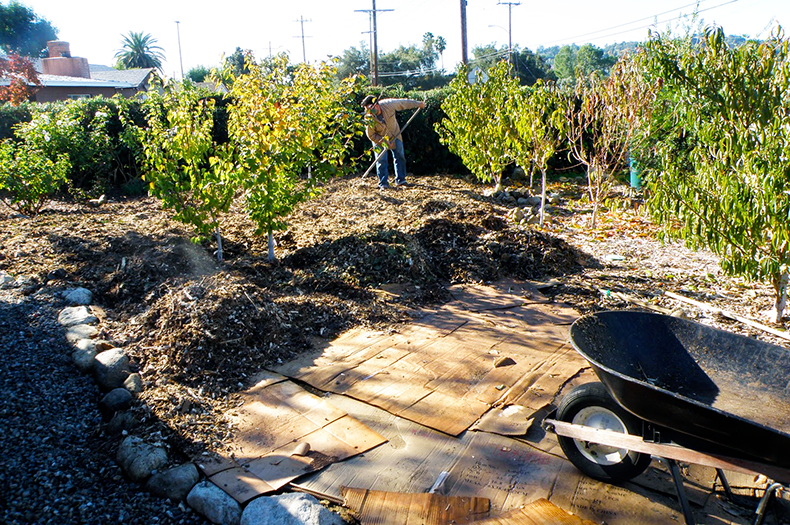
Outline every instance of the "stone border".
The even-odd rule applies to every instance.
[[[125,351],[100,338],[98,307],[92,306],[93,293],[85,288],[77,288],[58,293],[71,305],[62,309],[58,316],[58,322],[64,329],[67,340],[73,347],[72,362],[82,374],[90,374],[103,394],[98,407],[110,433],[125,435],[116,453],[116,461],[126,476],[132,481],[143,484],[145,490],[158,497],[170,499],[174,503],[186,502],[193,510],[214,524],[235,525],[282,525],[287,522],[310,525],[344,525],[345,521],[340,515],[330,511],[311,495],[299,493],[288,493],[276,496],[261,497],[250,501],[244,508],[228,494],[208,480],[201,480],[201,475],[193,461],[162,470],[169,462],[167,451],[160,443],[148,443],[144,438],[128,434],[135,422],[129,410],[143,387],[140,375],[131,371],[129,357]]]

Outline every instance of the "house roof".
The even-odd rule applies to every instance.
[[[125,82],[110,80],[106,80],[95,78],[86,78],[63,76],[44,74],[39,74],[39,80],[44,87],[114,87],[120,89],[125,89],[139,86],[130,82]]]
[[[132,87],[138,87],[144,83],[155,70],[154,68],[139,68],[135,69],[119,70],[111,68],[105,69],[94,68],[92,65],[90,73],[92,79],[106,81],[120,82],[132,84]]]

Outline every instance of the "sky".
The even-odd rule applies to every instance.
[[[190,0],[134,0],[130,2],[109,2],[105,0],[20,0],[58,29],[59,39],[69,42],[72,56],[87,58],[91,64],[113,65],[115,53],[120,49],[122,37],[131,31],[151,34],[163,49],[166,59],[162,69],[165,76],[177,78],[197,66],[215,67],[238,47],[251,50],[257,58],[286,51],[293,62],[307,61],[314,63],[342,54],[345,49],[370,45],[370,12],[375,1],[377,12],[377,37],[379,53],[388,52],[401,46],[420,45],[424,34],[430,32],[445,39],[447,46],[439,65],[450,73],[462,59],[460,0]],[[790,0],[575,0],[467,0],[467,37],[469,58],[475,45],[508,46],[509,37],[515,45],[535,51],[541,46],[590,43],[599,47],[612,43],[644,40],[651,30],[680,32],[696,9],[699,23],[720,25],[726,33],[765,39],[778,23],[790,27]]]

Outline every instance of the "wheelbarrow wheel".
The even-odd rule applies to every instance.
[[[627,412],[611,397],[602,383],[594,382],[580,385],[569,392],[561,401],[556,416],[560,421],[635,435],[641,435],[642,421]],[[638,476],[649,466],[651,459],[650,455],[611,446],[593,443],[557,435],[560,445],[567,458],[583,473],[590,477],[604,482],[615,483],[626,481]]]

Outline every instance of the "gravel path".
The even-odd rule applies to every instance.
[[[208,523],[184,505],[178,506],[146,494],[140,486],[125,480],[114,460],[117,440],[106,435],[97,406],[99,392],[91,377],[80,375],[71,362],[71,348],[56,321],[58,312],[66,305],[47,292],[25,297],[17,290],[0,290],[0,523],[9,524],[201,524]]]

